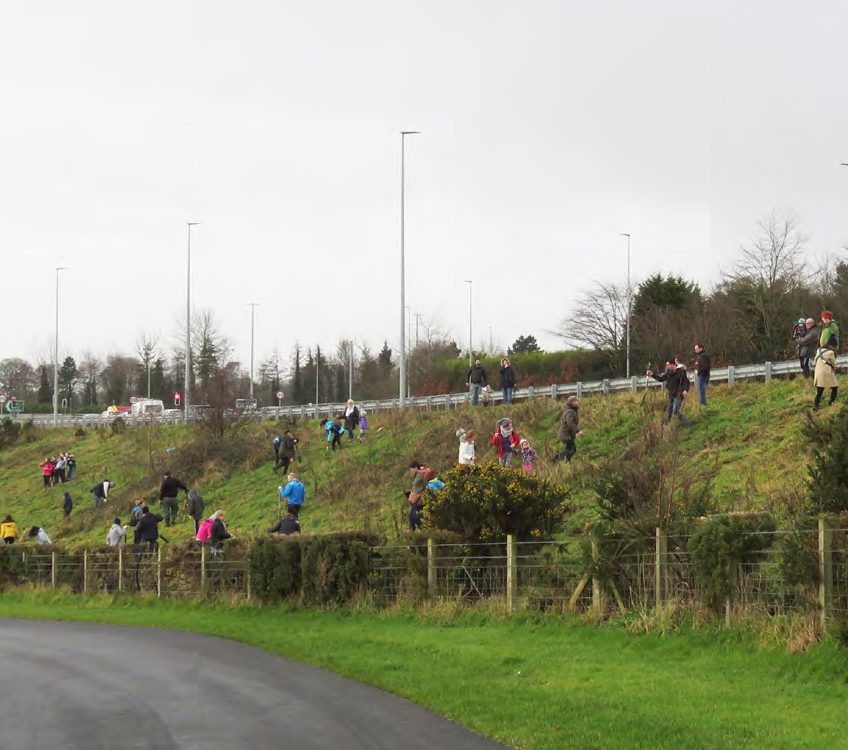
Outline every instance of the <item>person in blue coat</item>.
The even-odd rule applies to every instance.
[[[285,487],[279,487],[280,497],[287,502],[287,512],[298,518],[298,516],[305,499],[305,486],[298,478],[295,473],[288,474],[288,482]]]

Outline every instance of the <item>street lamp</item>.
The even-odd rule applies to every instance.
[[[58,380],[59,358],[59,273],[64,270],[68,270],[67,267],[56,267],[55,286],[55,327],[54,350],[54,376],[53,399],[53,425],[55,428],[58,424]]]
[[[399,400],[401,408],[405,408],[407,371],[406,353],[405,316],[405,191],[405,138],[409,135],[419,134],[421,131],[401,131],[401,204],[400,271],[400,351],[399,374]]]
[[[250,343],[250,371],[249,393],[250,407],[252,408],[254,393],[254,340],[255,318],[255,308],[260,304],[255,302],[250,302],[246,304],[251,307],[251,320]]]
[[[473,336],[472,319],[473,315],[472,296],[472,288],[473,284],[472,280],[465,280],[463,281],[469,285],[468,289],[469,293],[469,366],[473,366]]]
[[[186,296],[185,365],[184,390],[183,395],[184,420],[187,424],[189,417],[190,391],[191,345],[191,335],[190,331],[191,317],[190,283],[191,279],[191,231],[192,227],[197,226],[200,222],[187,222],[187,263]]]
[[[627,264],[626,299],[626,378],[630,378],[631,348],[631,296],[632,292],[631,287],[631,236],[628,232],[619,234],[627,238]]]

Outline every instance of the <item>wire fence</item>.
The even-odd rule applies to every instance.
[[[358,595],[379,607],[419,605],[443,601],[472,605],[490,601],[510,611],[520,610],[619,613],[634,609],[649,610],[667,603],[712,605],[718,613],[731,611],[774,616],[792,613],[819,613],[823,619],[848,614],[848,529],[829,528],[821,522],[818,528],[785,530],[747,535],[740,548],[750,550],[730,564],[725,561],[705,573],[690,550],[690,537],[667,535],[659,528],[654,536],[636,540],[576,538],[557,541],[477,543],[440,544],[430,540],[367,547],[367,571],[354,587]],[[68,589],[79,594],[110,593],[144,593],[172,597],[221,596],[251,598],[250,546],[239,543],[220,550],[194,543],[188,545],[136,546],[68,551],[47,547],[4,548],[0,557],[0,585],[11,583]],[[715,586],[715,581],[726,581],[724,588]],[[325,565],[321,575],[333,575]],[[722,590],[721,600],[716,600],[716,590]]]

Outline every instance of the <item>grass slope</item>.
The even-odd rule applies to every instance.
[[[206,603],[168,603],[135,598],[131,600],[85,599],[47,592],[36,594],[8,593],[0,597],[0,616],[92,621],[188,630],[231,638],[329,669],[406,697],[515,748],[549,749],[722,748],[835,748],[848,746],[842,727],[848,688],[845,682],[848,655],[827,641],[798,656],[757,647],[746,636],[711,629],[667,636],[631,635],[616,627],[600,627],[553,620],[538,622],[520,617],[504,620],[481,614],[449,617],[250,608],[234,608]]]
[[[69,430],[35,430],[33,442],[21,442],[0,451],[0,514],[12,513],[21,526],[40,525],[66,544],[100,543],[113,514],[126,515],[133,497],[156,497],[160,472],[169,467],[202,492],[209,508],[226,507],[233,530],[241,536],[263,531],[276,515],[279,477],[272,472],[270,439],[278,427],[275,423],[235,425],[221,441],[198,427],[162,426],[131,428],[114,436],[110,429],[88,430],[82,437]],[[586,396],[581,409],[581,423],[587,435],[580,441],[578,458],[570,465],[553,465],[546,459],[560,447],[555,435],[563,404],[543,398],[509,407],[441,412],[370,414],[371,430],[365,443],[344,444],[341,452],[328,453],[321,428],[312,420],[294,426],[301,440],[302,459],[292,466],[307,483],[308,493],[303,522],[308,531],[366,529],[394,534],[404,529],[402,492],[408,481],[406,463],[414,455],[440,471],[455,462],[457,443],[454,433],[459,426],[478,430],[478,458],[492,461],[492,449],[487,445],[497,418],[509,414],[521,435],[529,437],[541,455],[540,472],[568,487],[579,510],[573,523],[585,522],[595,498],[589,487],[592,476],[640,436],[644,406],[660,415],[663,394],[656,390],[647,393]],[[714,491],[719,506],[727,510],[780,506],[792,493],[803,490],[807,450],[801,432],[812,397],[808,384],[798,380],[711,388],[709,410],[701,411],[693,399],[686,405],[693,427],[678,431],[684,468],[711,466],[715,470]],[[38,465],[43,458],[66,448],[76,452],[79,478],[67,486],[78,505],[68,524],[61,520],[62,487],[41,490]],[[113,499],[106,509],[95,515],[88,489],[106,475],[118,483]],[[170,536],[190,535],[188,522]]]

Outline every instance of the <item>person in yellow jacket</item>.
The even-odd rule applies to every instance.
[[[17,525],[9,514],[8,514],[0,524],[0,536],[5,544],[12,544],[18,539],[19,533]]]

